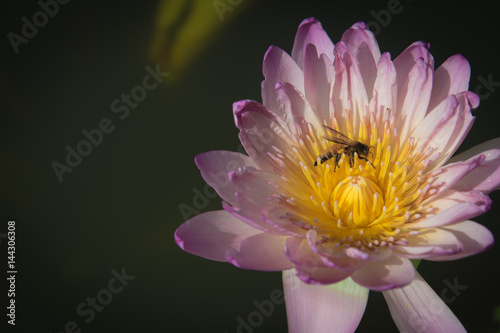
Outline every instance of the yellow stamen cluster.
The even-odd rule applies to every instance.
[[[411,137],[402,143],[394,124],[394,118],[387,109],[386,115],[374,117],[365,116],[358,124],[357,128],[353,128],[349,111],[340,123],[334,118],[331,123],[325,124],[364,144],[375,147],[367,158],[374,166],[354,155],[354,166],[350,165],[348,156],[343,154],[335,169],[335,158],[314,166],[315,161],[319,162],[318,158],[332,143],[323,139],[323,128],[314,128],[309,123],[298,124],[298,132],[293,139],[293,154],[284,154],[276,148],[271,154],[277,162],[275,168],[281,177],[279,202],[285,206],[288,212],[284,218],[304,229],[315,229],[321,237],[321,241],[338,245],[353,246],[363,249],[383,246],[404,245],[408,235],[417,233],[408,228],[408,224],[420,218],[431,209],[423,203],[427,197],[434,193],[433,178],[423,172],[429,164],[430,151],[417,151],[416,144]]]

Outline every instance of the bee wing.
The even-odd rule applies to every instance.
[[[326,155],[336,153],[342,153],[344,148],[346,148],[344,144],[339,143],[335,143],[327,148],[322,154],[322,155]]]
[[[323,138],[329,141],[345,145],[354,145],[355,141],[354,141],[345,135],[340,132],[335,130],[329,126],[323,125],[323,126],[329,134],[324,135]]]

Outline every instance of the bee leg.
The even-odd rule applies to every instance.
[[[349,155],[349,162],[351,169],[354,165],[355,161],[355,155],[354,157],[355,152],[351,152]]]
[[[341,158],[341,154],[337,154],[339,153],[335,154],[334,163],[334,172],[335,172],[337,167],[339,167],[339,165],[338,165]]]
[[[376,168],[367,158],[363,157],[358,157],[361,159],[366,161],[367,162],[371,165],[372,165],[372,167],[376,169]]]

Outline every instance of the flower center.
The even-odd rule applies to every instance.
[[[323,128],[315,128],[305,122],[296,125],[300,130],[298,134],[292,138],[292,154],[284,154],[278,149],[268,153],[276,161],[275,170],[280,175],[282,182],[273,185],[282,190],[278,200],[287,212],[281,217],[306,230],[314,228],[323,241],[364,249],[379,245],[405,244],[407,235],[416,233],[406,226],[419,219],[425,214],[433,212],[433,208],[426,204],[426,199],[435,193],[434,178],[424,172],[430,161],[431,151],[418,151],[413,139],[409,138],[402,141],[394,124],[394,118],[388,109],[384,115],[364,115],[354,131],[348,110],[342,119],[333,119],[329,127],[344,134],[354,142],[373,147],[368,156],[361,150],[337,145],[324,137]]]
[[[350,176],[336,184],[331,200],[331,210],[334,216],[340,220],[341,225],[351,228],[365,228],[382,213],[384,202],[382,190],[374,181],[362,176]]]

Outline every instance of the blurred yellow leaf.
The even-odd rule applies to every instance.
[[[228,22],[233,19],[245,9],[249,3],[255,3],[255,0],[160,0],[152,42],[150,49],[150,58],[153,63],[159,63],[161,68],[172,74],[167,78],[174,81],[184,70],[218,34],[221,30],[229,28]]]

